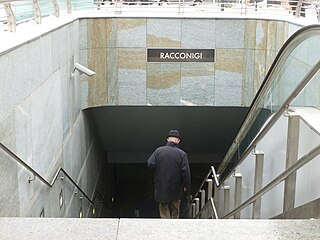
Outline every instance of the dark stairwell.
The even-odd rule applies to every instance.
[[[90,118],[97,129],[104,149],[107,155],[106,159],[108,172],[105,173],[107,182],[103,191],[107,199],[108,210],[105,217],[113,217],[128,218],[137,217],[149,218],[160,217],[153,196],[153,172],[146,167],[146,160],[156,147],[166,144],[166,135],[170,129],[178,129],[183,140],[180,147],[188,153],[192,179],[191,195],[196,192],[211,164],[217,168],[235,136],[246,114],[248,109],[244,107],[167,107],[111,106],[109,107],[99,107],[85,110],[86,114],[92,115]],[[181,217],[186,217],[184,201],[181,205]]]

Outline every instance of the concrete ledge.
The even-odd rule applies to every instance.
[[[304,205],[300,206],[289,211],[281,214],[273,218],[276,219],[295,219],[300,218],[298,219],[314,218],[316,219],[320,218],[320,198],[318,199],[317,199]]]
[[[195,220],[191,219],[177,220],[145,219],[77,219],[45,218],[0,218],[0,240],[41,240],[45,239],[49,240],[66,239],[98,240],[102,239],[107,240],[148,240],[153,239],[160,240],[181,239],[185,240],[192,239],[208,239],[231,240],[229,239],[246,240],[250,239],[269,240],[277,239],[286,240],[295,240],[297,239],[310,240],[320,239],[320,220],[204,220]]]

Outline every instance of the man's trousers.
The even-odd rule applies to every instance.
[[[179,211],[181,200],[173,200],[172,202],[166,203],[159,203],[159,207],[160,217],[163,218],[170,219],[170,218],[174,219],[178,219],[179,217]]]

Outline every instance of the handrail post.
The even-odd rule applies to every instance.
[[[35,21],[37,24],[41,24],[41,13],[38,0],[34,0],[32,1],[33,5],[34,13]]]
[[[199,198],[195,198],[195,217],[199,212]]]
[[[205,190],[201,190],[200,193],[200,201],[201,199],[200,204],[200,208],[201,210],[204,206],[206,201],[205,196],[206,195]]]
[[[240,207],[241,201],[242,185],[242,174],[240,173],[235,173],[235,203],[235,207],[236,209],[239,205]],[[234,215],[235,220],[236,219],[240,219],[240,211],[236,213]]]
[[[201,190],[200,197],[201,195],[200,202],[200,209],[203,209],[206,203],[206,194],[205,190]],[[206,211],[202,211],[203,218],[207,218],[207,213]]]
[[[215,204],[217,205],[218,203],[218,190],[219,192],[218,185],[217,187],[214,183],[213,190],[213,199]]]
[[[262,187],[263,173],[264,157],[264,153],[261,151],[259,151],[255,150],[255,166],[254,185],[254,195],[259,191],[260,191]],[[257,198],[253,203],[252,216],[253,219],[260,219],[261,211],[261,198]]]
[[[188,208],[187,213],[188,214],[187,217],[189,218],[193,218],[193,214],[192,201],[192,196],[191,193],[188,197],[187,206],[187,210]]]
[[[7,15],[8,25],[8,30],[11,32],[16,32],[16,20],[15,15],[12,9],[12,5],[9,3],[4,3],[3,6],[4,4],[5,11]]]
[[[212,185],[213,183],[212,179],[208,179],[206,180],[207,184],[207,201],[208,199],[209,201],[212,196],[212,191],[213,185]]]
[[[304,0],[298,0],[296,10],[295,17],[298,18],[301,16],[302,1]]]
[[[219,184],[218,176],[219,176],[216,172],[214,167],[212,166],[211,165],[212,176],[213,174],[213,179],[215,183],[213,187],[213,198],[216,205],[217,205],[218,197],[217,199],[218,194],[218,190]]]
[[[53,15],[54,13],[54,16],[59,17],[60,16],[60,12],[59,5],[57,0],[53,0],[54,11]]]
[[[192,203],[191,207],[192,211],[192,216],[190,217],[195,218],[196,214],[196,210],[195,203]]]
[[[115,14],[116,12],[116,14],[120,14],[122,10],[121,7],[121,0],[116,0],[116,4],[115,2],[116,6]]]
[[[286,161],[286,169],[296,162],[298,159],[299,134],[300,122],[300,118],[298,114],[290,113],[288,117],[288,127],[287,138]],[[295,202],[296,180],[296,172],[294,172],[285,179],[284,188],[283,211],[284,213],[294,208]]]
[[[229,212],[230,206],[230,188],[229,186],[225,186],[223,187],[224,193],[224,215],[225,215]]]
[[[70,14],[72,13],[72,7],[71,0],[66,0],[67,4],[67,13]]]

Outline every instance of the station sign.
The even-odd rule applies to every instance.
[[[215,56],[215,49],[147,49],[147,62],[214,62]]]

